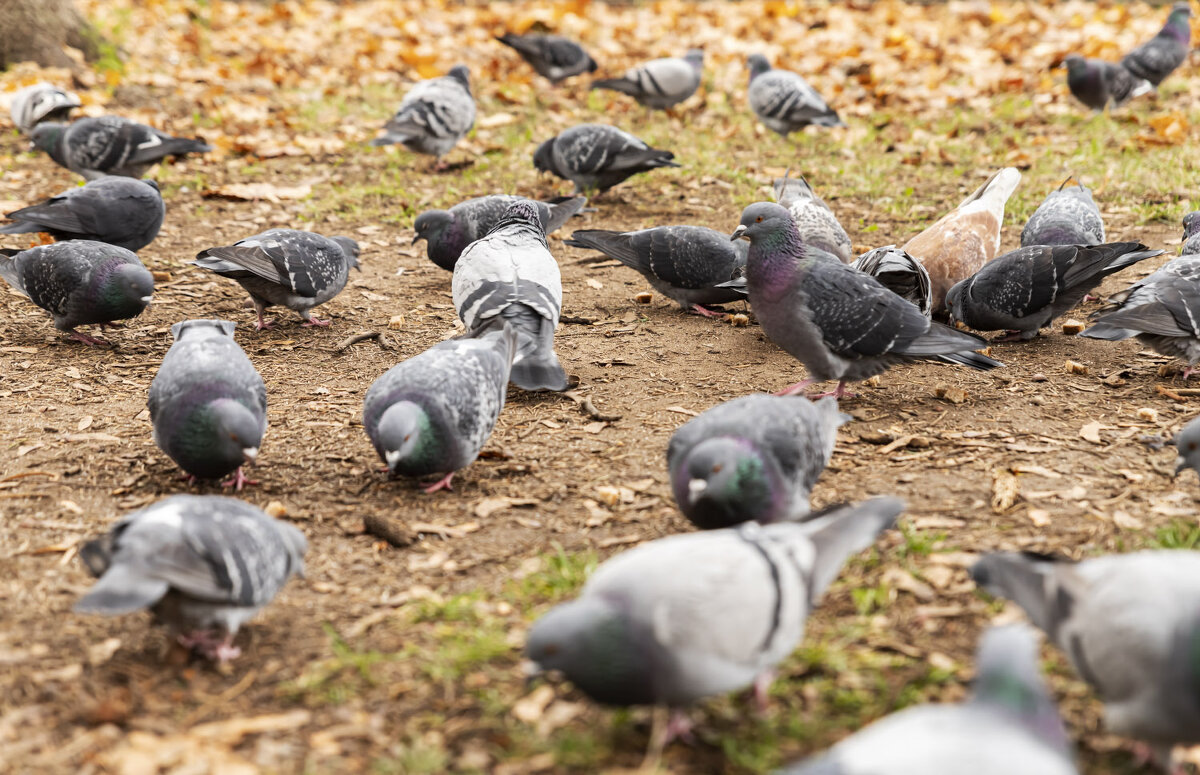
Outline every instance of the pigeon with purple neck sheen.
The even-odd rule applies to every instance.
[[[751,108],[763,125],[784,137],[811,124],[826,127],[840,127],[845,126],[837,114],[802,76],[790,71],[772,68],[766,57],[761,54],[752,54],[747,61],[750,74],[748,97]]]
[[[1093,199],[1091,190],[1078,183],[1071,188],[1066,185],[1073,179],[1069,176],[1055,191],[1051,191],[1027,222],[1021,233],[1021,247],[1037,245],[1075,245],[1094,246],[1105,242],[1105,229],[1101,214]]]
[[[585,73],[594,72],[597,68],[597,64],[578,43],[567,38],[555,35],[532,34],[518,35],[509,33],[495,38],[501,43],[512,48],[539,74],[556,85],[567,78]]]
[[[422,239],[426,241],[427,255],[436,265],[451,272],[463,250],[471,243],[487,234],[503,217],[508,205],[522,197],[505,195],[489,195],[465,200],[447,210],[436,209],[423,211],[415,220],[413,244]],[[587,201],[586,197],[563,197],[548,201],[529,200],[535,203],[545,234],[553,233],[584,208]]]
[[[14,222],[0,226],[0,234],[49,233],[57,240],[83,239],[104,242],[136,252],[150,244],[158,234],[165,216],[165,207],[157,182],[117,176],[106,176],[75,187],[37,204],[7,213],[7,218]]]
[[[402,144],[411,151],[436,157],[435,170],[444,168],[443,157],[453,149],[473,127],[476,116],[476,104],[470,88],[468,67],[459,64],[450,70],[447,75],[420,81],[410,89],[403,99],[396,113],[385,125],[384,134],[372,140],[371,146]]]
[[[544,142],[536,149],[533,159],[535,169],[572,181],[576,194],[595,189],[602,193],[622,182],[633,175],[661,167],[679,167],[671,151],[654,149],[638,138],[613,126],[587,123],[575,126]]]
[[[1147,80],[1134,75],[1122,64],[1096,59],[1085,58],[1078,54],[1070,54],[1062,61],[1067,70],[1067,84],[1072,95],[1086,106],[1098,111],[1106,109],[1110,105],[1116,109],[1128,100],[1153,91],[1154,87]]]
[[[837,257],[844,263],[852,263],[854,258],[851,240],[829,206],[816,194],[803,176],[793,179],[788,172],[785,177],[774,180],[774,195],[777,203],[788,209],[796,223],[798,233],[804,243],[821,249]]]
[[[45,152],[58,164],[90,180],[109,175],[141,178],[149,168],[170,156],[183,156],[190,153],[208,153],[214,148],[198,139],[174,137],[153,128],[119,116],[107,115],[79,119],[69,124],[43,122],[34,127],[30,134],[32,146]]]
[[[13,95],[10,104],[10,115],[14,123],[22,133],[29,134],[37,124],[45,121],[60,122],[68,120],[72,110],[81,106],[81,101],[77,95],[47,83],[39,83],[24,88]]]
[[[1183,243],[1180,250],[1180,255],[1183,256],[1200,254],[1200,211],[1193,211],[1184,215],[1182,223],[1184,228],[1183,239]]]
[[[652,109],[666,110],[692,96],[700,85],[703,66],[704,54],[701,49],[689,49],[684,56],[655,59],[630,69],[621,78],[601,79],[593,82],[590,88],[616,91],[633,97],[639,104]]]
[[[1186,61],[1190,48],[1190,19],[1193,14],[1189,1],[1183,0],[1174,4],[1164,25],[1155,37],[1130,52],[1122,59],[1121,64],[1131,73],[1157,87],[1167,77]]]

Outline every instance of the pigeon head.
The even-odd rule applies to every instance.
[[[700,70],[702,68],[704,59],[704,53],[702,49],[696,48],[688,50],[684,55],[683,59],[693,66],[696,70]]]
[[[945,300],[945,306],[951,320],[961,319],[956,316],[956,309],[959,305],[959,299],[967,281],[966,279],[957,283],[946,293]]]
[[[106,313],[118,315],[114,319],[122,319],[140,314],[151,302],[154,286],[153,275],[141,264],[121,263],[103,278],[99,290],[101,305]]]
[[[388,407],[380,418],[376,432],[376,443],[390,474],[424,474],[433,470],[435,461],[440,458],[440,447],[429,416],[421,405],[408,401],[400,401]]]
[[[174,324],[171,328],[171,332],[175,341],[179,341],[186,337],[196,339],[201,338],[225,336],[232,338],[237,324],[231,321],[198,319],[184,321]]]
[[[308,547],[307,540],[304,534],[293,525],[282,522],[276,522],[279,532],[287,550],[289,563],[288,575],[295,574],[301,577],[305,577],[304,556]]]
[[[185,471],[200,478],[219,478],[256,459],[263,435],[262,424],[249,409],[234,399],[219,398],[203,405],[190,416],[189,432],[180,445],[188,448],[180,450],[183,460],[177,460]]]
[[[451,225],[455,219],[454,215],[447,210],[435,209],[422,212],[415,220],[414,227],[415,235],[411,243],[414,244],[423,239],[431,244],[435,242],[447,227]]]
[[[28,133],[38,124],[44,121],[55,121],[67,119],[71,110],[81,105],[79,98],[73,94],[46,83],[40,83],[21,90],[14,97],[11,104],[10,113],[14,122],[22,132]]]
[[[1162,31],[1183,42],[1188,42],[1190,38],[1190,19],[1193,14],[1190,3],[1181,1],[1174,4]]]
[[[765,72],[769,71],[771,67],[769,62],[765,56],[761,54],[751,54],[747,60],[747,65],[749,69],[751,80]]]
[[[1056,706],[1048,694],[1039,672],[1037,652],[1037,640],[1032,628],[1027,625],[1011,625],[991,628],[983,634],[978,648],[976,677],[973,689],[973,701],[1010,714],[1035,732],[1041,739],[1065,751],[1069,746],[1068,739]]]
[[[555,137],[543,142],[536,150],[533,157],[535,169],[541,172],[546,172],[557,175],[560,174],[556,166],[553,155]]]
[[[361,251],[359,244],[353,239],[349,237],[340,235],[329,238],[334,242],[339,245],[345,256],[350,267],[361,270],[357,259]]]
[[[694,524],[703,529],[724,528],[750,520],[772,521],[782,504],[776,496],[781,485],[777,465],[763,457],[755,447],[744,440],[732,437],[716,437],[704,440],[693,447],[683,462],[678,475],[672,478],[676,498],[682,510]]]
[[[463,65],[455,65],[446,75],[460,82],[465,89],[470,93],[470,81],[469,83],[470,72],[467,66]]]
[[[1200,473],[1200,423],[1193,421],[1187,425],[1176,435],[1174,440],[1178,455],[1177,455],[1175,472],[1176,476],[1185,469],[1189,468]]]
[[[59,147],[62,136],[67,128],[67,124],[54,122],[43,122],[34,127],[30,134],[31,149],[41,150],[49,154],[55,161],[59,161]]]
[[[1088,68],[1087,60],[1081,54],[1073,53],[1067,56],[1063,61],[1063,66],[1067,68],[1069,74],[1082,74],[1087,72]]]
[[[505,228],[516,225],[528,227],[538,234],[544,242],[544,229],[539,211],[535,202],[527,199],[519,199],[509,204],[501,217],[489,232],[489,234]]]
[[[1184,236],[1185,240],[1195,235],[1200,232],[1200,211],[1193,211],[1186,214],[1183,218]]]
[[[744,238],[753,243],[774,244],[778,242],[782,243],[785,237],[790,234],[798,241],[798,236],[793,218],[787,209],[775,203],[769,202],[758,202],[747,207],[743,212],[740,224],[730,237],[734,240]]]

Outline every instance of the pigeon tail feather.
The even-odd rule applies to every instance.
[[[124,614],[151,607],[167,593],[169,586],[167,582],[149,577],[127,565],[117,564],[110,567],[89,591],[74,606],[75,612],[114,615]]]

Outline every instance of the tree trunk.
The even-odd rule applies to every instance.
[[[75,68],[77,63],[64,51],[64,45],[80,49],[89,61],[98,55],[97,34],[75,7],[74,0],[0,0],[0,70],[22,61],[33,61],[43,66]]]

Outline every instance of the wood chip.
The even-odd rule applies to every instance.
[[[1050,525],[1050,515],[1047,510],[1035,508],[1030,508],[1027,513],[1027,517],[1035,527],[1046,527]]]
[[[1081,438],[1092,443],[1101,444],[1102,442],[1099,432],[1104,426],[1098,422],[1091,422],[1084,425],[1080,430],[1079,434]]]
[[[1064,369],[1067,373],[1085,375],[1089,373],[1088,367],[1085,365],[1075,361],[1067,360],[1064,364]]]
[[[415,522],[408,525],[413,532],[439,535],[444,538],[460,538],[481,528],[480,523],[472,522],[453,526],[419,522]]]
[[[967,391],[961,388],[947,385],[939,385],[935,387],[934,396],[953,404],[960,404],[965,402],[968,397]]]
[[[371,515],[363,516],[363,527],[365,532],[379,538],[396,547],[406,547],[412,545],[417,539],[416,533],[406,525],[397,520],[381,515]]]
[[[672,407],[667,407],[665,411],[694,417],[699,415],[698,413],[692,410],[679,406],[670,406]]]
[[[1015,503],[1019,494],[1019,488],[1016,476],[1006,468],[998,468],[993,471],[991,507],[995,513],[1002,513],[1010,509]]]
[[[475,516],[481,519],[485,519],[498,512],[508,508],[519,507],[531,507],[539,505],[540,501],[535,499],[506,497],[505,496],[481,499],[475,506],[473,512]]]

